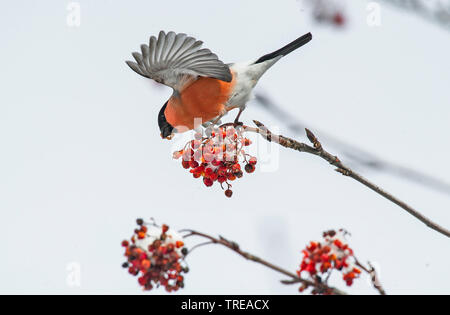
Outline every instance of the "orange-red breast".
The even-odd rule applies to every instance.
[[[252,91],[260,78],[270,67],[284,56],[307,43],[312,39],[312,35],[308,33],[276,51],[249,62],[229,64],[225,64],[213,53],[209,49],[201,48],[203,43],[182,33],[166,32],[160,31],[158,38],[151,36],[148,44],[141,45],[141,53],[136,52],[132,54],[136,62],[129,61],[125,62],[136,72],[141,75],[173,88],[173,94],[160,110],[158,121],[162,138],[171,139],[174,132],[182,132],[193,129],[206,122],[216,122],[231,109],[239,108],[239,112],[234,122],[238,122],[240,115],[252,95]]]

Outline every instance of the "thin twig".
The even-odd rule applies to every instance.
[[[427,218],[419,212],[407,204],[363,177],[342,163],[338,157],[331,154],[324,149],[319,141],[310,130],[306,129],[307,135],[313,146],[311,146],[281,135],[275,135],[269,130],[261,122],[254,120],[257,128],[246,126],[243,127],[247,131],[259,133],[263,138],[270,142],[274,142],[284,147],[292,149],[300,152],[304,152],[318,156],[337,168],[336,171],[357,181],[384,197],[405,210],[432,229],[450,238],[450,231]]]
[[[369,262],[368,263],[369,268],[368,268],[363,265],[357,260],[356,261],[356,265],[366,272],[371,278],[371,281],[374,287],[379,293],[381,295],[386,295],[386,292],[382,286],[380,282],[377,274],[375,269],[373,265]]]
[[[230,241],[221,236],[218,238],[199,232],[192,230],[184,230],[181,232],[187,232],[189,233],[183,237],[198,236],[210,240],[211,243],[222,245],[230,249],[244,258],[265,266],[286,276],[292,279],[290,283],[301,283],[308,287],[314,287],[318,293],[330,293],[334,295],[346,295],[346,293],[336,288],[327,285],[322,283],[315,282],[300,278],[295,274],[271,263],[254,255],[244,251],[240,249],[239,245],[236,242]],[[284,280],[280,282],[285,284],[289,284],[289,281]]]
[[[213,242],[211,241],[205,241],[207,242],[200,243],[194,246],[189,249],[189,253],[190,253],[194,252],[192,251],[198,248],[206,245],[213,244]]]
[[[428,1],[410,0],[383,0],[392,5],[418,15],[447,29],[448,31],[450,28],[450,5],[448,1],[443,3],[438,1],[436,1],[430,5],[426,3]]]
[[[380,282],[377,274],[375,269],[369,261],[368,264],[370,268],[370,273],[372,282],[374,286],[379,292],[382,295],[386,295],[386,293]]]

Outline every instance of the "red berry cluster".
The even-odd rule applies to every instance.
[[[256,157],[251,156],[245,152],[244,148],[250,145],[251,141],[243,136],[243,131],[241,127],[227,126],[221,126],[210,131],[210,137],[205,137],[199,132],[196,133],[193,140],[187,143],[184,149],[177,151],[173,154],[174,159],[182,158],[182,165],[184,169],[189,169],[194,178],[202,178],[205,186],[210,187],[217,181],[225,191],[226,197],[231,197],[233,193],[230,182],[243,176],[242,164],[246,173],[254,173],[257,161]]]
[[[188,272],[188,268],[184,264],[184,257],[187,252],[181,237],[169,230],[167,224],[160,227],[154,225],[148,226],[142,219],[138,219],[137,222],[139,227],[131,238],[131,242],[126,240],[122,242],[127,260],[123,265],[133,276],[139,276],[138,283],[146,290],[150,290],[154,287],[164,286],[167,292],[172,292],[184,287],[184,278],[182,274]]]
[[[323,233],[324,242],[312,242],[302,251],[303,255],[303,259],[301,263],[300,268],[296,273],[300,276],[302,272],[307,273],[309,277],[316,281],[318,280],[322,282],[324,278],[328,276],[333,270],[337,270],[343,274],[343,279],[349,287],[353,284],[353,280],[359,277],[361,270],[356,267],[356,260],[354,256],[353,251],[346,242],[344,237],[346,233],[343,229],[337,232],[332,230]],[[299,290],[303,292],[308,286],[302,285]]]

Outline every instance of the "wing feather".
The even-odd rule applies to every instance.
[[[141,49],[143,61],[146,70],[147,72],[150,68],[149,59],[149,48],[146,44],[142,44],[144,45],[141,45]]]
[[[136,62],[128,61],[126,62],[132,70],[141,75],[167,85],[180,92],[186,85],[195,80],[200,76],[210,77],[225,81],[230,82],[232,78],[229,67],[219,60],[217,56],[208,49],[202,47],[203,42],[190,37],[183,33],[177,34],[173,32],[164,33],[162,30],[157,37],[151,36],[148,44],[141,45],[141,53],[133,52],[132,55]]]
[[[152,36],[149,41],[149,63],[151,68],[155,67],[155,55],[156,43],[157,41],[155,37],[153,36]]]
[[[160,66],[161,61],[161,56],[162,52],[166,37],[163,31],[162,30],[159,34],[156,46],[155,59],[157,66]]]
[[[142,71],[137,63],[130,61],[126,61],[127,65],[133,70],[137,73],[145,77],[149,78],[146,73]]]

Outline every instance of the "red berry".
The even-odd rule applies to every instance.
[[[224,166],[220,166],[217,172],[219,176],[226,176],[226,174],[227,168]]]
[[[190,167],[190,162],[188,161],[183,160],[182,163],[182,167],[185,169],[189,169]]]
[[[254,165],[256,165],[257,161],[256,157],[251,157],[249,160],[249,164]]]
[[[143,269],[147,269],[150,268],[151,264],[149,260],[147,259],[146,259],[141,262],[141,266]]]
[[[130,267],[128,270],[129,273],[133,275],[136,275],[136,269],[134,267]]]
[[[232,172],[235,173],[241,170],[241,168],[240,164],[237,164],[237,163],[233,165],[232,168]]]
[[[213,181],[209,178],[205,177],[203,180],[204,184],[208,187],[212,186],[213,185]]]
[[[225,195],[229,198],[231,197],[233,193],[232,190],[228,189],[225,191]]]
[[[138,281],[141,286],[144,286],[146,284],[147,280],[143,275],[142,277],[138,278]]]
[[[210,168],[209,167],[205,169],[205,175],[209,176],[215,172]]]
[[[209,175],[209,177],[212,181],[216,181],[218,178],[218,177],[217,173],[213,173]]]
[[[245,171],[248,173],[253,173],[255,169],[255,166],[250,164],[246,164],[245,167]]]
[[[342,248],[343,246],[342,242],[338,239],[337,238],[334,242],[334,245],[338,247],[338,248]]]
[[[222,163],[219,159],[215,159],[210,163],[214,166],[218,166]]]
[[[340,12],[336,13],[333,17],[333,23],[338,26],[341,26],[345,24],[345,19],[343,15]]]

